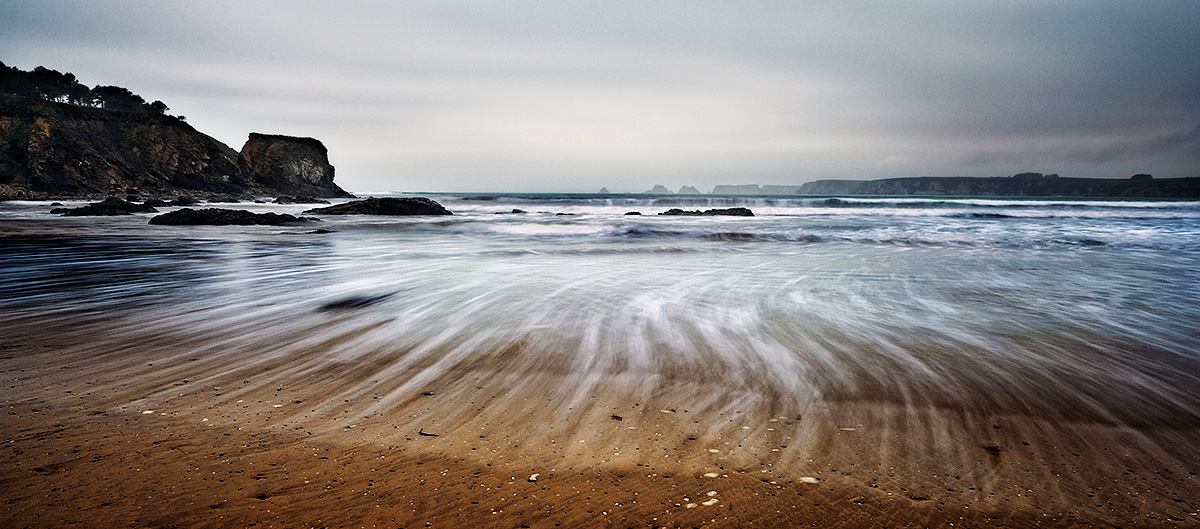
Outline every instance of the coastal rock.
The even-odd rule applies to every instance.
[[[309,196],[297,196],[281,195],[274,200],[274,203],[279,204],[330,204],[330,201],[320,198]]]
[[[670,195],[674,193],[664,186],[660,184],[656,184],[653,188],[644,192],[643,194],[651,194]]]
[[[318,197],[352,197],[333,182],[333,167],[329,164],[324,146],[316,139],[252,134],[241,153],[191,127],[183,119],[163,114],[96,108],[0,94],[0,154],[0,200],[70,197],[138,196],[169,197],[184,191],[210,200],[265,195],[304,195]]]
[[[372,198],[353,201],[328,207],[311,209],[304,212],[306,214],[346,215],[350,214],[365,215],[387,215],[398,216],[421,215],[449,215],[453,214],[435,201],[422,197],[406,197],[404,198]]]
[[[160,225],[266,225],[275,226],[312,220],[287,214],[269,213],[256,213],[244,210],[238,210],[215,208],[195,209],[185,208],[150,218],[149,224]]]
[[[288,195],[319,197],[353,197],[334,183],[334,167],[329,163],[327,148],[317,139],[252,133],[238,156],[237,167],[241,182],[248,185],[256,185]]]
[[[605,187],[603,187],[596,193],[601,194],[610,194],[610,191]]]
[[[110,198],[103,201],[76,208],[55,208],[50,210],[51,213],[60,214],[67,216],[106,216],[129,215],[135,213],[153,213],[158,211],[155,207],[143,204],[138,204],[115,198]]]
[[[700,195],[701,193],[697,188],[687,185],[683,185],[676,194],[683,195]]]
[[[659,215],[676,216],[754,216],[753,212],[747,208],[741,207],[718,209],[711,209],[703,211],[695,210],[684,210],[677,208],[673,208],[665,212],[658,213]]]

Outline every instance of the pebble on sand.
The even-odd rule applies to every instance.
[[[818,483],[818,479],[813,477],[805,476],[805,477],[798,478],[801,483],[813,484]]]
[[[715,472],[710,472],[705,474],[704,473],[703,477],[708,478],[717,478],[721,475]]]
[[[528,479],[529,482],[536,482],[537,478],[540,474],[538,473],[533,473]]]
[[[707,506],[711,506],[716,504],[720,501],[716,498],[712,498],[712,499],[702,502],[701,501],[701,505]]]

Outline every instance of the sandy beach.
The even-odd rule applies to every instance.
[[[425,380],[422,368],[380,379],[380,364],[314,366],[302,353],[247,363],[196,356],[199,344],[162,347],[169,336],[147,336],[145,349],[99,351],[80,333],[8,328],[0,345],[4,403],[0,525],[7,527],[630,527],[1194,527],[1198,485],[1195,425],[1134,427],[1006,414],[987,415],[947,406],[916,408],[863,400],[828,402],[799,411],[753,386],[730,392],[714,380],[642,378],[618,370],[578,381],[548,361],[534,373],[504,369],[528,362],[517,347]]]

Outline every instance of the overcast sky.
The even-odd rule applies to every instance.
[[[162,100],[191,124],[238,150],[250,131],[316,137],[328,146],[340,185],[354,191],[590,191],[640,192],[659,182],[675,190],[686,183],[707,191],[717,184],[796,184],[822,178],[865,179],[904,176],[995,176],[1031,171],[1086,177],[1123,177],[1142,172],[1161,177],[1200,176],[1200,1],[1009,0],[1005,1],[669,2],[470,1],[392,2],[103,1],[7,0],[0,4],[0,61],[27,70],[39,65],[75,74],[83,83],[122,85],[150,100]]]

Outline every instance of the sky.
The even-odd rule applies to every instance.
[[[7,0],[0,4],[0,61],[27,70],[39,65],[74,74],[85,84],[123,85],[150,101],[161,100],[194,127],[239,150],[251,131],[319,138],[328,147],[338,183],[350,191],[545,192],[642,192],[659,183],[675,190],[687,184],[708,191],[717,184],[796,184],[819,179],[868,179],[913,176],[1003,176],[1030,171],[1071,177],[1200,176],[1200,3],[1195,0],[1035,0],[794,2],[788,1],[451,1],[411,2]]]

